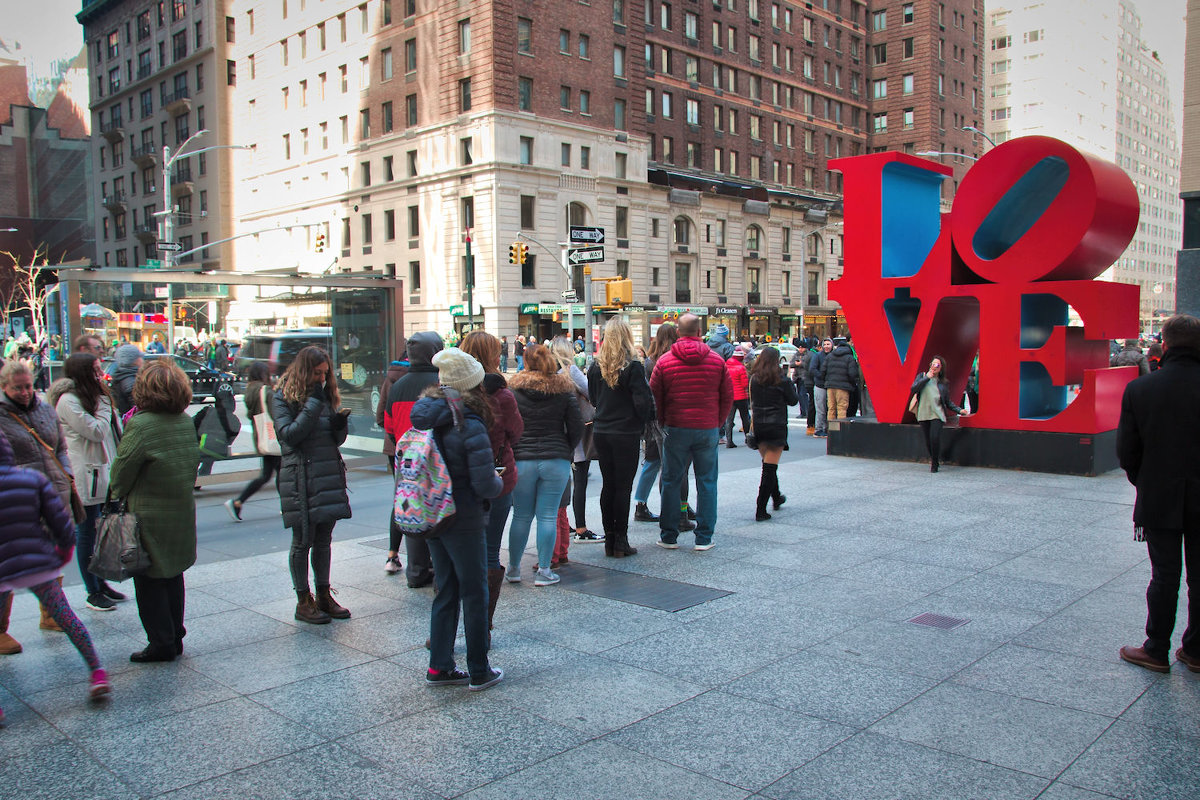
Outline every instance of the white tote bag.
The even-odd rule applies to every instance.
[[[266,400],[266,388],[264,384],[260,389],[260,404],[263,410],[258,414],[254,415],[253,419],[256,441],[256,449],[259,454],[266,456],[281,456],[281,448],[277,439],[273,421],[267,409]]]

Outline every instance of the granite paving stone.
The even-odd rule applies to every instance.
[[[725,685],[723,691],[819,718],[861,728],[867,726],[936,685],[936,680],[861,663],[850,663],[809,651],[805,651],[746,675]]]
[[[655,714],[606,737],[616,743],[722,781],[751,790],[760,789],[855,733],[855,729],[821,720],[778,707],[731,696],[720,691],[710,691]],[[712,746],[698,746],[697,734],[703,730],[703,741]]]
[[[1085,753],[1062,774],[1061,780],[1069,784],[1131,800],[1190,800],[1196,796],[1197,778],[1200,773],[1200,737],[1181,735],[1169,729],[1153,729],[1141,724],[1117,721]]]
[[[964,597],[984,600],[998,605],[1041,612],[1047,614],[1060,610],[1086,594],[1086,589],[1014,577],[980,573],[943,589],[938,593],[951,597]]]
[[[402,769],[387,768],[335,744],[323,744],[239,770],[162,795],[163,800],[209,800],[213,798],[237,798],[241,800],[271,800],[282,797],[312,800],[439,800],[441,796],[404,780]]]
[[[140,796],[89,754],[85,748],[73,742],[61,741],[46,744],[37,750],[18,757],[6,749],[0,761],[0,786],[6,797],[22,800],[58,800],[64,796],[64,789],[79,797],[93,798],[97,800],[134,800]]]
[[[118,729],[108,736],[90,738],[87,744],[93,755],[140,794],[154,794],[184,786],[301,749],[321,744],[325,739],[243,697]]]
[[[687,798],[691,800],[744,800],[748,793],[744,790],[625,748],[606,740],[593,740],[463,795],[460,800],[556,800],[560,798],[587,798],[591,800],[629,800],[633,798]]]
[[[1109,800],[1117,796],[1108,794],[1101,794],[1069,785],[1060,781],[1055,781],[1038,798],[1038,800]]]
[[[1187,671],[1183,665],[1176,662],[1172,667],[1172,674],[1155,680],[1152,684],[1122,716],[1122,721],[1142,725],[1152,729],[1156,732],[1174,732],[1181,736],[1200,737],[1200,675]]]
[[[838,635],[814,647],[812,651],[841,660],[865,663],[940,680],[947,678],[973,663],[996,648],[996,642],[958,633],[958,629],[946,631],[905,623],[872,621]]]
[[[1045,779],[964,757],[864,731],[763,789],[761,794],[774,800],[925,800],[935,797],[987,800],[1033,800],[1049,782]]]
[[[445,796],[459,794],[551,757],[586,740],[588,736],[515,707],[492,695],[469,698],[465,687],[436,687],[427,690],[456,693],[462,701],[409,715],[401,719],[373,727],[339,740],[346,747],[381,764],[393,764],[410,779]]]
[[[189,667],[243,694],[247,694],[362,663],[373,659],[365,653],[327,640],[319,636],[300,631],[294,635],[256,642],[188,659]]]
[[[1049,778],[1057,776],[1113,722],[1111,718],[1066,709],[1006,695],[950,684],[942,684],[871,726],[872,731],[970,758]]]

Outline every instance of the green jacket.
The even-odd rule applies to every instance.
[[[132,417],[125,429],[110,473],[110,488],[113,498],[127,497],[129,509],[137,514],[141,523],[142,542],[149,554],[153,566],[146,575],[156,578],[167,578],[179,575],[195,563],[197,542],[193,488],[200,457],[195,428],[187,414],[163,414],[140,411]]]

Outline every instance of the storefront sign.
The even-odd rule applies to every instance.
[[[540,314],[539,305],[538,303],[524,303],[519,305],[519,315],[536,315]]]
[[[458,317],[469,316],[467,312],[466,304],[456,304],[449,307],[449,312],[451,316]],[[477,305],[476,307],[475,316],[482,316],[482,308]]]
[[[711,308],[711,314],[715,316],[737,316],[740,311],[739,307],[731,306],[715,306]]]
[[[700,316],[707,316],[709,311],[708,307],[698,306],[660,306],[660,312],[664,314],[674,314],[679,315],[687,313],[691,313]]]
[[[572,304],[572,305],[552,303],[541,303],[537,305],[537,312],[541,315],[550,315],[556,313],[569,313],[573,315],[583,315],[585,307],[583,304]]]
[[[774,315],[779,313],[779,309],[777,307],[755,306],[747,306],[747,314],[753,316]]]

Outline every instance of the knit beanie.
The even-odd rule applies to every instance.
[[[449,347],[433,355],[432,363],[439,369],[439,382],[443,385],[462,391],[467,391],[477,386],[483,381],[485,373],[483,367],[480,362],[457,347]]]
[[[729,329],[724,323],[720,323],[715,326],[713,330],[714,334],[727,337],[729,334]]]
[[[118,366],[123,367],[131,367],[135,365],[137,361],[144,356],[137,346],[130,344],[119,346],[115,353],[115,360]]]

